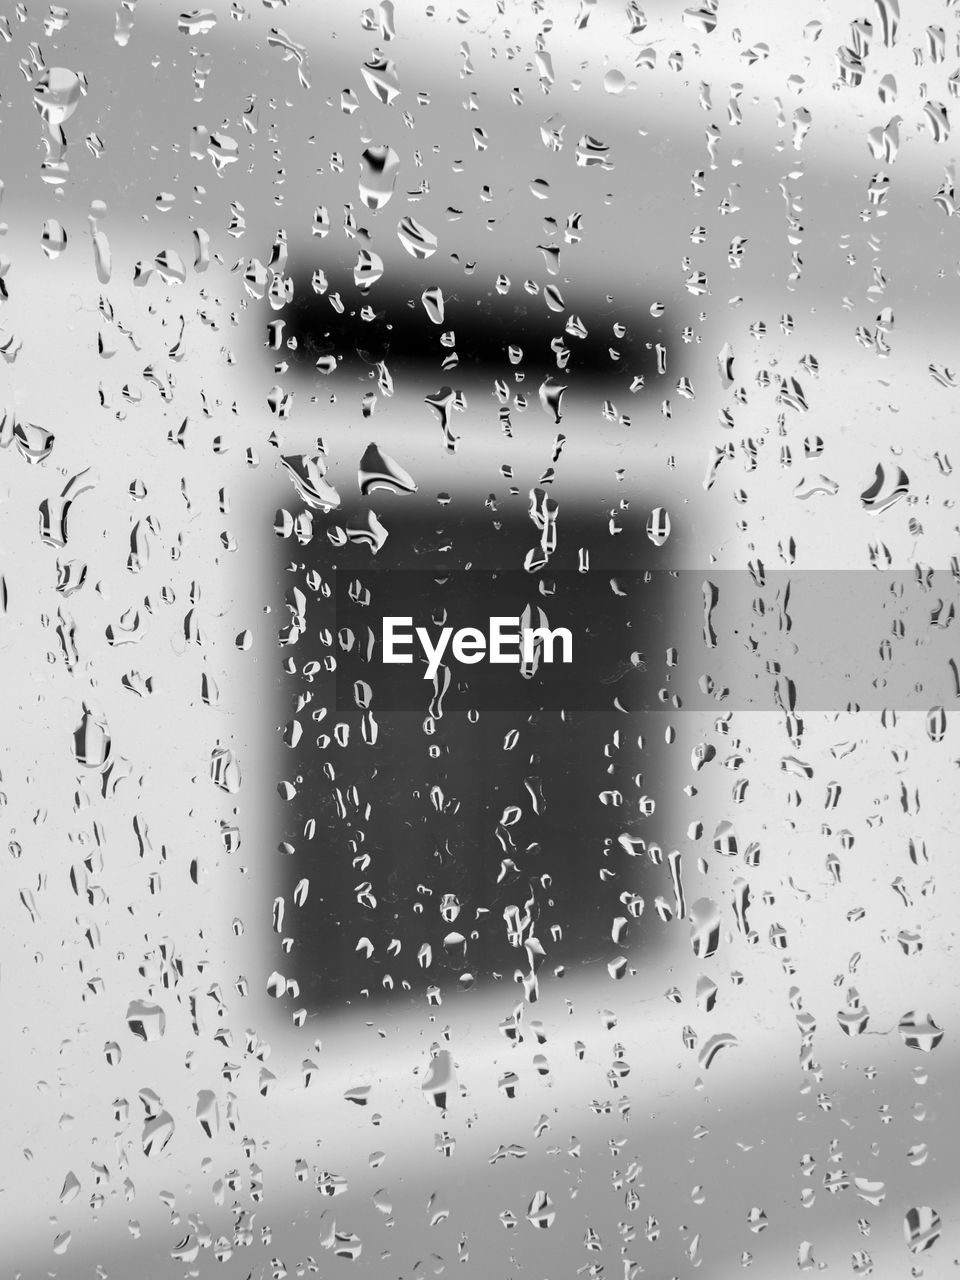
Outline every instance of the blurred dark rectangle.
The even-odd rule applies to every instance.
[[[277,880],[286,908],[276,939],[276,968],[299,985],[299,1003],[315,1009],[340,1006],[358,999],[412,999],[492,981],[523,984],[571,966],[626,963],[663,940],[665,925],[651,904],[658,894],[673,902],[673,881],[656,845],[666,843],[668,763],[661,716],[625,716],[608,702],[600,709],[539,711],[510,704],[472,716],[455,710],[430,723],[422,699],[418,709],[367,712],[351,700],[338,706],[336,585],[370,573],[370,548],[316,538],[307,546],[279,543],[298,558],[282,565],[289,603],[291,586],[302,593],[303,629],[287,661],[276,714],[287,743],[277,758],[286,798]],[[399,588],[449,569],[475,563],[517,566],[539,535],[525,513],[490,512],[456,503],[430,510],[416,495],[385,514],[391,535],[377,555],[374,576]],[[664,575],[650,584],[645,613],[630,619],[637,645],[648,649],[666,643],[670,582]],[[576,549],[609,536],[595,511],[571,504],[565,507],[561,545],[576,564]],[[621,556],[649,563],[657,552],[645,539],[619,538]],[[611,629],[597,640],[607,667],[620,636]],[[503,571],[530,591],[537,577],[511,568]]]
[[[681,299],[668,321],[637,305],[633,294],[615,307],[591,290],[564,285],[568,306],[557,311],[515,289],[509,298],[492,291],[487,281],[464,278],[444,290],[423,288],[423,284],[387,282],[372,290],[358,291],[351,271],[340,267],[330,270],[330,294],[341,300],[337,310],[313,289],[310,277],[296,270],[293,300],[282,310],[280,331],[294,371],[307,372],[331,357],[337,366],[369,368],[386,361],[392,371],[443,367],[452,376],[507,377],[515,390],[536,397],[539,380],[548,374],[560,383],[602,385],[605,395],[622,394],[630,383],[661,377],[666,374],[668,344],[673,342],[686,309]],[[441,311],[430,316],[422,300],[424,292],[444,297]],[[524,375],[538,381],[523,386]],[[587,324],[570,307],[588,317]]]

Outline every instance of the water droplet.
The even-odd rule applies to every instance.
[[[391,146],[369,146],[362,152],[360,165],[361,171],[359,182],[359,190],[362,201],[369,209],[376,211],[385,206],[393,195],[398,177],[400,161],[397,153]]]
[[[401,91],[395,62],[374,51],[370,58],[362,64],[361,71],[368,90],[384,105],[391,105]]]
[[[40,504],[40,537],[44,542],[57,547],[64,547],[67,543],[67,528],[69,512],[73,502],[79,495],[94,487],[97,481],[89,469],[81,472],[71,478],[64,487],[58,498],[43,500]]]
[[[166,1027],[166,1015],[161,1006],[146,1000],[135,1000],[130,1002],[126,1015],[127,1025],[132,1034],[147,1043],[158,1041],[164,1034]]]
[[[354,283],[361,292],[365,292],[380,280],[383,274],[384,266],[382,258],[372,250],[361,248],[358,252],[358,257],[353,269]]]
[[[237,141],[228,135],[218,132],[210,135],[206,153],[210,157],[217,172],[221,172],[229,165],[236,162],[239,158],[239,145]]]
[[[177,28],[180,33],[193,37],[209,34],[215,28],[217,21],[216,15],[212,10],[205,9],[181,13],[178,19]]]
[[[898,1025],[899,1032],[906,1046],[927,1053],[937,1048],[943,1039],[944,1032],[936,1023],[931,1014],[926,1012],[910,1011],[903,1015]]]
[[[346,540],[354,544],[367,546],[372,554],[376,554],[384,544],[388,536],[388,532],[374,511],[366,511],[364,515],[348,524],[344,532]]]
[[[105,719],[84,707],[80,723],[74,732],[74,751],[78,763],[87,768],[101,769],[106,763],[111,753],[111,738]]]
[[[878,1180],[871,1180],[864,1177],[854,1177],[854,1185],[857,1195],[866,1202],[874,1206],[882,1204],[886,1196],[885,1182]]]
[[[647,536],[654,546],[660,547],[668,540],[671,530],[671,522],[669,514],[664,507],[655,507],[649,516],[646,527]]]
[[[708,898],[701,898],[692,904],[690,911],[691,928],[690,935],[694,955],[700,959],[712,957],[719,948],[721,919],[719,909],[714,901]]]
[[[850,988],[847,994],[847,1005],[846,1009],[838,1011],[837,1016],[838,1023],[845,1034],[852,1036],[860,1035],[865,1031],[869,1021],[870,1011],[862,1001],[856,989]]]
[[[160,1110],[159,1113],[147,1119],[142,1130],[141,1141],[143,1152],[148,1157],[158,1154],[168,1145],[174,1135],[175,1125],[173,1118],[166,1110]]]
[[[554,1224],[556,1217],[556,1212],[554,1208],[552,1199],[546,1191],[538,1190],[531,1198],[527,1208],[527,1219],[531,1225],[539,1229],[548,1229]]]
[[[19,454],[32,464],[41,462],[47,458],[51,453],[55,437],[50,431],[31,423],[22,423],[17,421],[13,429],[13,435]]]
[[[590,135],[582,135],[578,142],[576,150],[576,164],[581,167],[601,167],[608,170],[614,167],[609,158],[609,145]]]
[[[738,1046],[739,1042],[736,1036],[728,1032],[722,1032],[710,1037],[699,1052],[698,1059],[698,1064],[706,1070],[711,1066],[719,1052],[726,1048]]]
[[[59,1197],[60,1204],[68,1204],[79,1194],[81,1187],[80,1181],[72,1170],[66,1174]]]
[[[318,455],[311,457],[305,455],[280,458],[281,462],[300,497],[311,509],[329,511],[340,505],[340,498],[335,488],[325,480],[326,462]]]
[[[456,1091],[457,1086],[452,1056],[448,1050],[440,1049],[434,1052],[428,1065],[421,1087],[422,1091],[431,1095],[436,1106],[444,1110],[448,1107],[452,1093]]]
[[[68,69],[60,67],[52,67],[43,70],[34,85],[34,103],[43,120],[52,127],[60,126],[72,116],[87,88],[85,77]]]
[[[42,251],[48,259],[56,259],[67,246],[67,234],[60,222],[55,219],[49,219],[44,222],[41,235],[41,243]]]
[[[239,763],[232,750],[228,748],[215,748],[211,753],[210,771],[211,779],[218,788],[230,794],[235,794],[239,791],[242,781]]]
[[[376,443],[370,443],[365,451],[361,460],[358,475],[358,482],[361,494],[365,496],[374,491],[381,490],[398,494],[416,493],[418,486],[410,475],[395,459],[381,452]]]
[[[219,1107],[215,1094],[211,1090],[203,1089],[197,1093],[196,1116],[201,1129],[208,1138],[214,1138],[219,1131],[220,1122]]]
[[[425,289],[421,296],[423,305],[431,322],[437,325],[442,325],[444,318],[444,300],[442,290],[438,287]]]
[[[706,3],[699,7],[685,9],[682,14],[682,20],[684,25],[701,34],[711,34],[715,29],[718,21],[717,12],[717,5],[715,1],[711,3]]]
[[[874,481],[860,494],[861,505],[866,509],[878,513],[886,510],[901,498],[908,492],[909,480],[905,472],[898,466],[894,467],[889,477],[882,463],[877,463]]]
[[[437,237],[428,229],[407,214],[399,223],[397,230],[398,237],[405,250],[414,258],[418,260],[424,260],[430,257],[436,252],[438,245]]]
[[[546,379],[539,388],[539,399],[544,410],[553,415],[555,424],[560,424],[562,417],[562,401],[564,393],[567,389],[566,385],[556,383],[551,379]]]
[[[912,1207],[904,1217],[903,1227],[904,1237],[911,1252],[915,1254],[921,1253],[932,1247],[940,1237],[942,1225],[939,1213],[929,1206]]]
[[[930,709],[926,718],[926,730],[930,739],[935,742],[941,742],[946,734],[947,724],[947,718],[943,706],[937,706]]]

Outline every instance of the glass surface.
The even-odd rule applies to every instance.
[[[7,1052],[0,1102],[2,1274],[17,1277],[308,1276],[657,1277],[830,1274],[945,1278],[959,1265],[955,1021],[958,533],[955,446],[960,251],[954,139],[960,81],[960,5],[623,0],[327,5],[311,0],[234,0],[191,11],[163,0],[29,2],[0,12],[0,690],[0,811],[5,831],[0,997]],[[503,615],[572,631],[571,660],[469,661],[452,637],[430,674],[425,648],[404,665],[385,662],[384,618],[407,616],[431,639]]]

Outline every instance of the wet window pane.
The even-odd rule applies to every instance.
[[[159,0],[10,5],[0,15],[0,631],[5,909],[0,988],[8,1050],[2,1109],[3,1262],[17,1276],[573,1276],[946,1276],[956,1268],[954,858],[960,556],[953,465],[960,223],[951,133],[960,92],[960,7],[928,0],[839,5],[492,0],[468,8],[392,0],[342,9],[295,0],[227,0],[193,11]]]

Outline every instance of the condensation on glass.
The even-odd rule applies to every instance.
[[[960,247],[953,126],[960,107],[960,9],[955,3],[557,0],[321,5],[305,0],[224,0],[194,11],[160,0],[9,2],[0,16],[0,662],[4,920],[0,996],[7,1049],[2,1108],[3,1265],[11,1276],[623,1276],[843,1274],[942,1278],[958,1265],[954,1025],[958,530],[954,471]],[[494,680],[450,660],[400,695],[362,610],[408,610],[432,633],[494,614],[504,600],[535,624],[570,620],[574,666],[552,690],[543,654]]]

